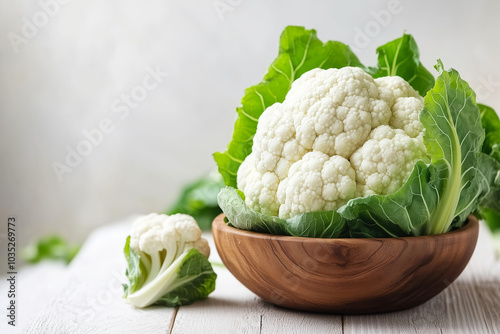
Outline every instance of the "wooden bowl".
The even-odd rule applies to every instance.
[[[396,311],[416,306],[430,299],[442,291],[456,279],[465,267],[473,253],[478,237],[478,220],[473,216],[469,216],[467,224],[459,230],[439,235],[401,238],[383,238],[363,239],[359,238],[329,239],[281,236],[246,231],[227,226],[224,222],[224,215],[220,214],[213,222],[212,230],[217,250],[224,264],[241,283],[264,300],[283,307],[307,311],[343,314],[360,314]]]

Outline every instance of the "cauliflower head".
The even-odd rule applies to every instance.
[[[403,78],[392,76],[374,79],[360,68],[345,67],[340,69],[314,69],[304,74],[294,82],[283,103],[276,103],[265,110],[259,120],[251,153],[242,163],[237,174],[237,186],[245,195],[246,205],[261,213],[287,218],[306,212],[331,210],[338,209],[350,199],[371,194],[389,194],[400,188],[408,177],[416,161],[428,159],[423,140],[423,128],[418,116],[424,104],[423,98]]]

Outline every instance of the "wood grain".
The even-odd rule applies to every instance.
[[[301,310],[347,314],[380,313],[406,309],[423,303],[436,295],[453,282],[464,269],[474,251],[478,234],[478,221],[470,215],[468,224],[460,230],[440,235],[407,238],[363,239],[323,239],[277,236],[240,230],[226,226],[221,215],[213,223],[213,235],[217,249],[224,263],[234,276],[248,288],[263,299],[280,306]]]

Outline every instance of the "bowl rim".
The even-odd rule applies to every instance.
[[[478,229],[479,222],[477,217],[471,214],[467,218],[465,225],[455,230],[441,234],[417,236],[401,237],[354,238],[349,237],[341,238],[326,238],[304,237],[297,236],[277,235],[240,229],[232,226],[228,226],[224,221],[225,215],[226,214],[222,213],[214,218],[212,225],[212,234],[215,234],[215,230],[226,231],[226,232],[246,237],[269,240],[278,240],[281,242],[324,242],[328,243],[333,242],[375,242],[395,240],[415,240],[424,240],[430,238],[453,238],[456,234],[472,233],[472,230]]]

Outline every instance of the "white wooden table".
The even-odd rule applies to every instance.
[[[442,293],[423,305],[412,309],[394,313],[362,316],[347,316],[304,313],[280,308],[264,302],[243,286],[223,267],[213,267],[218,274],[216,289],[208,299],[177,309],[162,307],[151,307],[147,309],[136,309],[123,302],[121,284],[124,280],[125,261],[121,251],[132,220],[128,220],[98,229],[88,239],[78,255],[60,277],[56,292],[31,320],[25,322],[22,333],[163,333],[354,333],[500,333],[500,263],[493,254],[489,231],[482,224],[478,245],[471,261],[461,276]],[[212,254],[210,260],[220,262],[210,235],[206,234],[211,242]],[[39,284],[35,289],[43,289],[43,277],[37,277]]]

